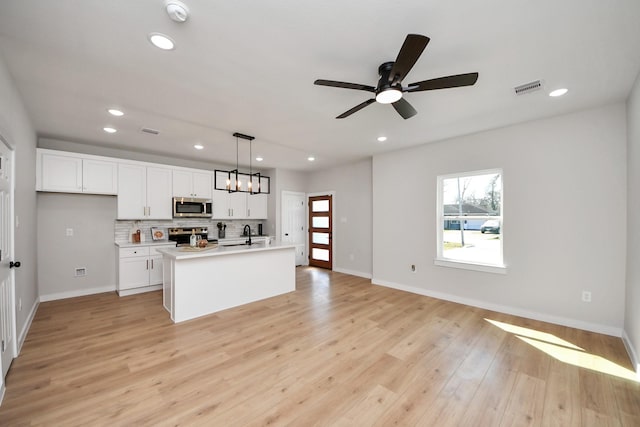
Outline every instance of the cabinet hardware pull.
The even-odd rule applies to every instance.
[[[149,270],[149,260],[147,260],[146,263],[146,269]]]
[[[154,269],[154,261],[152,258],[151,263],[151,269]]]

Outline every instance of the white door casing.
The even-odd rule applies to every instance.
[[[306,209],[305,207],[306,197],[305,193],[282,191],[281,232],[280,240],[284,243],[296,245],[296,265],[307,265],[306,248],[306,233],[305,229],[306,221]]]
[[[0,365],[2,369],[2,384],[13,359],[16,354],[15,298],[14,281],[14,273],[10,266],[13,261],[13,229],[12,225],[13,211],[13,152],[4,142],[4,140],[0,134],[0,333],[1,337],[0,350]]]

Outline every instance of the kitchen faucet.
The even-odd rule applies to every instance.
[[[248,239],[245,243],[248,245],[250,245],[252,244],[251,239],[251,231],[250,224],[249,226],[248,224],[244,226],[243,233],[244,235],[248,235]]]

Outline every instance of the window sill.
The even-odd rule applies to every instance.
[[[493,265],[485,264],[473,263],[466,261],[459,261],[447,259],[434,259],[434,264],[438,266],[471,270],[491,273],[500,274],[507,274],[507,269],[505,265]]]

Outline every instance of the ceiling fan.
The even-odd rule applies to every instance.
[[[417,92],[440,89],[468,86],[475,84],[478,78],[477,72],[449,76],[426,80],[402,86],[402,81],[413,67],[426,47],[430,40],[427,36],[415,34],[408,34],[394,62],[386,62],[379,66],[378,73],[380,77],[376,87],[366,85],[328,80],[317,79],[313,84],[318,85],[367,91],[374,93],[375,97],[367,100],[336,117],[338,119],[345,118],[371,104],[377,102],[384,104],[391,104],[404,119],[412,118],[418,112],[402,97],[404,92]]]

